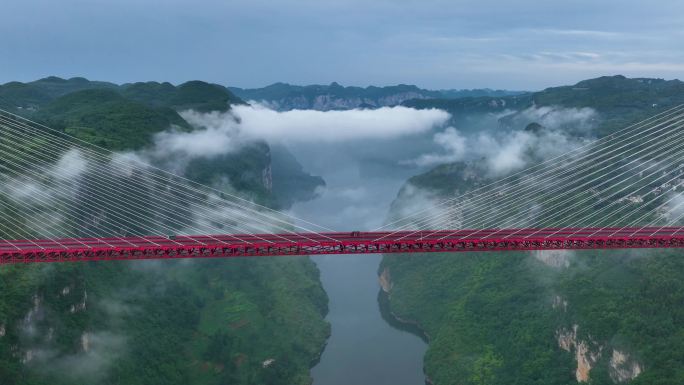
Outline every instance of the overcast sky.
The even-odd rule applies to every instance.
[[[27,81],[50,75],[75,76],[118,82],[152,80],[180,82],[196,78],[232,86],[259,87],[279,81],[297,84],[325,84],[335,81],[345,85],[383,85],[406,83],[434,89],[484,87],[533,90],[607,74],[684,79],[684,2],[680,0],[645,1],[640,0],[348,0],[0,0],[0,82],[15,80]]]

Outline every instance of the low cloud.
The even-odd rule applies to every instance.
[[[584,135],[589,135],[597,120],[597,113],[590,108],[532,107],[504,118],[508,124],[516,128],[506,131],[486,131],[466,136],[454,127],[448,127],[442,132],[435,134],[433,140],[442,150],[424,155],[403,163],[421,166],[431,166],[453,162],[483,159],[491,175],[498,176],[519,170],[535,162],[551,158],[567,152],[585,143]],[[537,123],[543,126],[538,129],[520,129],[530,123]]]
[[[62,154],[55,164],[45,167],[37,167],[33,169],[18,168],[15,172],[5,172],[0,175],[0,196],[9,198],[0,211],[0,215],[12,217],[14,225],[10,227],[2,227],[0,230],[5,237],[22,239],[26,230],[33,235],[48,238],[63,236],[62,228],[66,224],[63,209],[58,202],[75,199],[78,193],[79,178],[88,171],[88,163],[79,149],[71,149]]]
[[[368,139],[384,139],[425,132],[443,125],[450,117],[449,113],[437,109],[419,110],[400,106],[375,109],[360,109],[340,111],[295,110],[280,112],[269,109],[260,104],[252,106],[234,106],[229,113],[200,113],[193,111],[185,111],[182,116],[192,124],[204,128],[190,133],[164,133],[158,136],[156,142],[157,146],[171,145],[179,150],[200,154],[204,153],[211,154],[221,153],[220,148],[229,151],[237,138],[248,139],[261,139],[269,141],[298,142],[329,142]],[[197,142],[188,149],[184,149],[183,143]]]
[[[115,361],[126,353],[126,338],[122,333],[112,330],[104,330],[80,331],[80,337],[75,351],[63,349],[58,342],[58,336],[63,326],[52,318],[55,314],[55,309],[48,305],[40,295],[34,295],[33,304],[19,325],[19,336],[21,343],[17,348],[22,363],[44,376],[65,378],[74,383],[98,383],[104,379]],[[103,314],[111,324],[123,325],[122,315],[127,312],[127,305],[109,301],[105,304],[94,303],[95,307],[104,310]],[[86,311],[87,306],[93,306],[87,300],[87,294],[84,288],[82,293],[76,293],[73,287],[67,285],[60,295],[66,299],[70,299],[74,302],[71,308],[71,313]]]
[[[665,195],[664,204],[657,210],[658,216],[653,221],[652,225],[679,225],[684,217],[684,198],[681,193],[677,193],[675,190]]]
[[[208,127],[210,128],[189,132],[167,131],[161,133],[156,136],[155,141],[156,149],[165,151],[165,153],[180,154],[184,153],[191,156],[201,156],[210,157],[232,152],[236,148],[232,134],[223,130],[219,127]]]
[[[443,206],[442,203],[443,198],[433,192],[408,183],[403,187],[397,200],[393,205],[391,209],[391,214],[387,221],[388,223],[392,223],[391,229],[413,230],[428,229],[451,228],[458,228],[462,227],[462,215],[461,210],[457,209],[458,204]]]
[[[190,131],[184,131],[174,128],[156,134],[151,147],[134,153],[117,154],[114,160],[121,165],[140,161],[158,165],[170,171],[182,174],[190,161],[199,158],[210,158],[234,153],[250,143],[261,139],[271,143],[302,144],[314,143],[318,144],[396,138],[427,132],[434,129],[443,127],[451,117],[449,113],[437,109],[419,110],[400,106],[375,109],[361,109],[338,111],[295,110],[280,112],[272,110],[263,105],[257,104],[248,106],[235,106],[228,112],[214,112],[204,113],[191,110],[183,111],[181,115],[194,129]]]
[[[588,131],[593,129],[598,119],[598,113],[594,109],[586,107],[582,108],[567,108],[556,106],[533,106],[514,115],[515,120],[529,123],[535,122],[551,130],[561,130]]]
[[[439,164],[456,162],[463,160],[468,153],[467,145],[469,140],[453,127],[448,127],[442,132],[435,134],[434,138],[434,142],[443,148],[445,152],[439,153],[424,154],[412,161],[404,162],[407,163],[413,163],[420,166],[430,166]]]
[[[78,149],[71,149],[60,156],[59,160],[53,165],[43,168],[44,172],[39,168],[28,170],[19,169],[14,173],[6,172],[2,173],[2,184],[0,187],[0,193],[6,194],[21,201],[36,204],[43,204],[48,206],[54,203],[54,198],[58,196],[64,196],[73,193],[68,189],[45,189],[41,182],[53,180],[60,183],[68,181],[74,181],[87,171],[88,163],[81,153]]]
[[[60,354],[57,349],[43,348],[37,348],[31,351],[31,359],[28,365],[35,366],[38,371],[48,375],[52,375],[70,379],[75,382],[98,383],[104,379],[114,361],[125,353],[126,339],[121,335],[106,331],[99,332],[86,332],[81,335],[81,352],[73,354]]]
[[[54,167],[56,176],[61,179],[71,179],[79,176],[86,171],[87,165],[87,160],[82,155],[80,151],[76,149],[71,149],[63,155]]]

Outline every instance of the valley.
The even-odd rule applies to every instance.
[[[684,270],[678,250],[660,251],[503,252],[499,253],[297,257],[187,261],[94,262],[46,266],[10,266],[1,268],[0,319],[0,377],[8,384],[130,383],[135,384],[343,384],[348,383],[397,384],[469,384],[682,383],[681,344],[684,289],[679,279]],[[112,83],[50,77],[33,82],[0,84],[0,108],[36,119],[77,138],[123,154],[134,155],[196,181],[305,220],[344,232],[372,230],[417,209],[424,209],[446,197],[460,195],[591,140],[611,135],[624,126],[684,102],[684,85],[681,81],[608,76],[529,93],[485,90],[429,91],[406,85],[393,87],[291,86],[282,84],[246,91],[198,81],[179,84],[152,82],[117,85]],[[383,119],[399,111],[420,121],[395,133],[370,134],[359,129],[311,136],[295,129],[302,110],[313,115],[322,132],[333,120],[374,121],[370,128],[383,131]],[[249,118],[263,117],[244,100],[258,100],[278,111],[273,121],[261,120],[262,125],[276,128],[279,121],[288,121],[289,137],[263,131],[264,139],[244,135]],[[613,189],[585,189],[578,198],[587,199],[586,207],[600,206]],[[88,170],[75,187],[108,200],[114,193],[87,187]],[[47,145],[36,138],[29,145],[36,154]],[[12,202],[11,190],[0,190],[2,202]],[[452,227],[481,226],[462,222],[454,215]],[[651,186],[679,192],[680,184]],[[16,226],[31,227],[22,218],[14,216]],[[613,203],[638,206],[637,198]],[[102,218],[82,218],[84,224],[94,224]],[[17,179],[2,175],[7,187]],[[141,200],[154,192],[140,189]]]

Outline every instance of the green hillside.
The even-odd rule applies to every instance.
[[[651,251],[613,251],[543,252],[508,252],[488,253],[385,255],[379,272],[392,281],[387,310],[401,319],[417,323],[429,337],[429,349],[425,358],[425,370],[433,384],[568,384],[587,381],[592,384],[612,384],[620,382],[635,384],[684,384],[683,312],[684,292],[682,252],[675,250]],[[682,82],[607,77],[579,83],[575,86],[552,88],[530,96],[537,106],[593,107],[599,112],[601,120],[597,122],[599,135],[606,135],[627,123],[684,102]],[[464,193],[493,181],[484,170],[483,160],[445,164],[410,179],[394,203],[391,218],[412,202],[415,187],[434,195],[437,199]],[[576,198],[589,198],[582,207],[603,207],[614,188],[610,185],[594,194],[584,190]],[[468,102],[479,114],[488,102],[478,99],[450,105],[468,111]],[[541,211],[555,202],[553,195],[537,203]],[[639,184],[640,176],[635,172],[627,176]],[[644,207],[635,217],[650,209]],[[592,171],[593,164],[581,172]]]
[[[589,350],[580,357],[600,354],[597,360],[589,358],[591,369],[588,374],[592,384],[614,384],[621,368],[633,376],[637,367],[644,372],[629,383],[636,384],[674,384],[684,382],[682,337],[683,333],[681,304],[684,299],[684,285],[680,278],[684,270],[681,253],[672,251],[631,253],[613,251],[609,252],[584,252],[573,254],[568,267],[560,268],[549,266],[528,253],[487,253],[460,255],[420,255],[385,256],[381,269],[391,275],[393,284],[390,294],[391,311],[402,319],[416,321],[429,337],[429,348],[425,358],[425,371],[434,384],[450,384],[456,381],[465,384],[569,384],[577,382],[576,371],[580,366],[576,358],[578,344],[585,344]],[[623,366],[611,362],[616,351],[630,357]],[[569,352],[561,348],[561,338],[565,335],[570,346]],[[571,332],[577,324],[577,334]]]
[[[161,106],[173,108],[179,110],[192,109],[203,112],[214,111],[226,111],[230,105],[237,104],[243,104],[244,102],[225,87],[200,81],[189,81],[176,87],[168,83],[149,82],[141,83],[126,84],[122,86],[122,94],[129,99],[154,106]]]
[[[168,107],[149,107],[144,104],[126,99],[114,90],[104,89],[93,89],[74,92],[58,98],[47,104],[37,113],[36,117],[46,122],[50,127],[64,130],[68,133],[81,139],[115,151],[127,149],[139,149],[152,144],[153,135],[171,127],[175,127],[186,131],[190,129],[189,125],[180,117],[176,111]]]
[[[306,256],[274,259],[242,259],[197,261],[84,263],[49,265],[5,266],[0,271],[0,384],[81,384],[310,384],[309,368],[318,357],[330,331],[323,318],[327,312],[327,298],[320,284],[318,270]],[[230,100],[221,89],[201,82],[193,82],[177,87],[179,91],[163,103],[136,101],[115,87],[83,89],[53,97],[45,97],[35,109],[21,112],[80,138],[112,150],[143,150],[150,145],[155,134],[173,127],[177,130],[194,129],[176,112],[176,108],[225,106]],[[255,141],[237,152],[217,157],[192,159],[184,170],[187,177],[221,188],[268,205],[277,205],[270,181],[271,157],[268,145]],[[108,197],[116,192],[90,187],[80,187],[84,196]],[[44,142],[35,139],[27,155],[39,153]],[[141,187],[134,193],[142,199],[153,191]],[[104,218],[83,218],[82,225]],[[4,203],[2,215],[12,215]],[[4,189],[0,197],[5,204],[8,200]],[[301,169],[284,170],[296,176]],[[27,98],[18,105],[30,105]],[[18,227],[22,222],[21,218],[14,218]],[[144,207],[152,213],[155,207]]]

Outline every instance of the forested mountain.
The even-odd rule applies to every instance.
[[[123,96],[139,102],[156,106],[166,106],[181,110],[188,109],[192,109],[198,111],[225,111],[228,105],[243,104],[244,102],[224,87],[216,84],[212,84],[200,81],[189,81],[176,87],[168,83],[162,83],[152,82],[125,84],[121,86]]]
[[[67,79],[52,76],[28,83],[12,82],[0,85],[0,108],[13,111],[34,111],[53,101],[57,98],[77,91],[90,90],[100,91],[99,97],[112,98],[111,94],[100,92],[107,90],[118,93],[127,100],[137,102],[154,107],[166,107],[179,110],[192,109],[199,111],[226,111],[231,104],[240,104],[244,103],[241,99],[231,93],[227,88],[220,85],[197,81],[191,81],[175,86],[170,83],[144,82],[119,85],[107,82],[93,81],[78,77]]]
[[[416,99],[404,101],[403,105],[420,109],[437,108],[450,112],[454,117],[454,123],[466,123],[484,114],[499,114],[508,115],[508,119],[515,117],[507,112],[521,111],[533,106],[559,106],[569,108],[592,108],[602,115],[604,122],[602,130],[610,131],[648,115],[655,109],[684,103],[684,82],[677,80],[638,78],[627,78],[621,75],[617,75],[585,80],[570,86],[553,87],[537,92],[515,95],[495,97],[472,97],[456,99]]]
[[[327,297],[319,282],[318,269],[306,256],[268,260],[239,259],[183,262],[154,262],[146,261],[13,266],[0,267],[0,384],[253,384],[310,384],[309,368],[318,357],[329,333],[329,326],[323,319],[327,311]],[[163,131],[186,132],[197,130],[177,112],[188,108],[225,111],[240,100],[222,87],[202,82],[189,82],[176,87],[166,83],[144,83],[120,86],[81,79],[48,78],[35,82],[0,85],[0,105],[87,141],[114,151],[144,151],[153,144],[155,135]],[[300,197],[308,197],[323,180],[306,174],[295,160],[288,158],[286,164],[271,171],[273,159],[268,144],[256,141],[225,155],[192,159],[182,170],[186,177],[220,188],[230,188],[230,192],[272,207],[284,207]],[[291,193],[284,188],[282,198],[273,190],[272,179],[299,178],[308,187]],[[88,189],[75,180],[72,188],[83,190],[83,196],[106,193],[95,189]],[[10,199],[5,188],[0,193],[5,218],[13,214],[5,210]],[[37,140],[29,145],[37,154],[46,143]],[[106,218],[83,218],[83,225]],[[2,174],[2,184],[10,182],[11,176]],[[23,219],[15,218],[18,227]]]
[[[522,94],[522,92],[514,91],[482,89],[463,90],[444,90],[436,91],[421,89],[413,85],[401,85],[381,87],[373,86],[366,87],[342,86],[335,82],[328,85],[317,85],[299,86],[282,83],[276,83],[262,88],[246,89],[233,87],[229,88],[234,94],[245,100],[251,100],[266,104],[272,108],[279,110],[304,109],[327,110],[340,110],[358,108],[376,108],[386,106],[394,106],[411,99],[437,99],[442,98],[451,99],[480,96],[501,96]]]
[[[497,253],[385,255],[379,272],[388,301],[386,311],[404,322],[418,324],[429,340],[429,349],[425,358],[425,371],[433,384],[567,384],[581,382],[596,384],[684,384],[684,312],[683,252],[676,250],[648,251],[590,251],[501,252]],[[560,112],[562,108],[591,108],[592,136],[602,137],[636,121],[684,102],[684,83],[677,80],[636,79],[614,76],[583,81],[573,86],[551,88],[528,95],[500,98],[481,98],[454,100],[414,100],[405,104],[421,108],[441,107],[453,113],[459,128],[466,132],[474,116],[496,113],[501,133],[514,127],[524,127],[537,133],[546,129],[543,124],[544,114],[533,115],[528,111],[543,111],[546,106]],[[392,218],[426,194],[437,200],[466,193],[500,178],[487,171],[487,154],[480,158],[443,164],[409,180],[393,204]],[[588,198],[578,210],[605,205],[618,199],[609,194],[611,187],[587,188],[579,196]],[[576,140],[587,133],[556,126],[556,131]],[[654,207],[640,207],[639,200],[616,202],[633,207],[638,215]],[[543,211],[546,201],[528,203]],[[640,181],[636,171],[626,177]],[[680,192],[682,186],[667,186]]]

